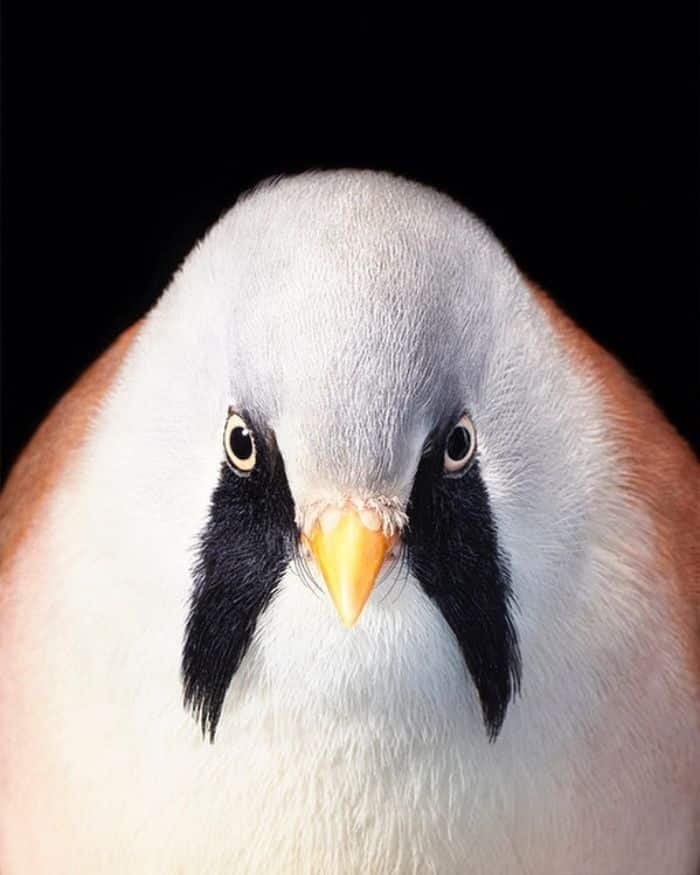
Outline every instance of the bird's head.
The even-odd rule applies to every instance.
[[[196,247],[144,329],[141,345],[150,349],[152,393],[144,403],[170,410],[158,431],[179,433],[177,452],[161,481],[171,507],[184,515],[203,498],[185,634],[183,672],[186,700],[213,738],[227,691],[265,619],[282,597],[299,605],[314,597],[323,623],[351,639],[389,610],[400,616],[404,598],[422,599],[439,623],[439,633],[459,654],[465,683],[476,691],[488,734],[496,736],[521,679],[517,605],[541,564],[531,537],[536,526],[566,510],[549,483],[564,474],[559,444],[552,440],[552,396],[558,388],[542,367],[536,341],[540,318],[515,267],[487,230],[457,203],[415,183],[372,172],[313,173],[267,184],[242,199]],[[305,636],[303,610],[289,636]],[[188,476],[193,487],[179,497],[175,485]],[[422,641],[421,628],[407,628],[407,640]],[[385,602],[386,591],[400,580],[393,599]],[[188,430],[179,430],[174,417],[187,418]],[[557,540],[557,550],[568,550],[566,539]]]

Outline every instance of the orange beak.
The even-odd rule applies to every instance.
[[[355,508],[347,507],[339,513],[336,523],[327,531],[317,522],[310,535],[304,537],[323,576],[338,613],[346,626],[351,627],[357,620],[368,598],[388,551],[394,543],[395,537],[386,535],[380,530],[373,530],[365,526]]]

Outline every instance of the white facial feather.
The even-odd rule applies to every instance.
[[[79,457],[66,475],[48,512],[40,551],[19,557],[24,594],[6,596],[14,621],[6,626],[2,714],[13,748],[2,756],[11,807],[2,810],[5,872],[73,872],[78,859],[91,872],[499,872],[691,873],[693,805],[687,802],[696,726],[676,670],[678,647],[665,622],[669,609],[650,582],[645,512],[618,494],[619,472],[596,387],[575,372],[516,267],[484,226],[449,198],[413,183],[369,171],[307,174],[260,188],[233,208],[195,248],[145,323]],[[477,428],[480,465],[502,546],[511,566],[523,665],[523,696],[510,707],[500,738],[490,746],[458,646],[437,609],[411,577],[378,584],[355,630],[342,628],[327,597],[309,590],[290,567],[229,690],[216,742],[210,747],[181,703],[180,659],[195,548],[220,471],[224,422],[230,406],[255,411],[275,432],[299,518],[349,498],[365,503],[390,499],[396,516],[404,512],[423,444],[434,427],[467,409]],[[664,655],[646,676],[650,649]],[[680,772],[667,775],[669,754]]]

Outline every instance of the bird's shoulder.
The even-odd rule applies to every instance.
[[[19,548],[36,530],[36,521],[66,466],[84,440],[93,415],[113,383],[118,370],[135,337],[140,323],[138,322],[123,332],[101,356],[95,360],[51,410],[17,460],[11,470],[0,496],[0,571],[8,571]]]
[[[666,418],[648,394],[616,359],[566,315],[544,291],[532,285],[535,296],[545,313],[556,337],[560,340],[574,367],[594,383],[602,401],[608,438],[613,446],[616,460],[626,470],[624,481],[633,501],[641,503],[652,520],[656,537],[654,548],[658,568],[654,578],[669,589],[669,596],[676,607],[688,648],[694,657],[694,667],[700,679],[700,541],[697,534],[700,529],[700,465],[694,452]]]

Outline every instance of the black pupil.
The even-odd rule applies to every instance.
[[[249,460],[253,452],[253,444],[249,431],[239,425],[231,431],[230,440],[230,447],[233,456],[242,461]]]
[[[460,461],[467,457],[471,447],[471,437],[467,429],[462,426],[457,426],[451,433],[448,439],[447,446],[447,455],[454,461]]]

